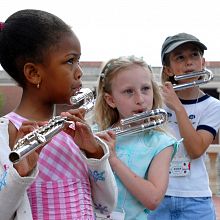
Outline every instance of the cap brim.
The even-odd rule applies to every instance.
[[[203,44],[201,42],[190,40],[187,40],[183,41],[179,41],[175,43],[174,43],[163,53],[165,54],[169,53],[175,49],[179,46],[186,43],[191,43],[196,44],[198,45],[200,49],[205,50],[207,50],[207,47]]]

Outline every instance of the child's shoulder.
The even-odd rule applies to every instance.
[[[144,141],[146,145],[150,145],[154,151],[154,152],[159,153],[159,152],[167,147],[172,146],[174,147],[173,155],[174,155],[178,146],[179,141],[177,141],[175,137],[174,137],[170,134],[164,131],[162,131],[153,129],[151,130],[150,131],[148,136],[147,134],[145,139],[144,137]]]
[[[7,137],[8,135],[9,125],[10,123],[8,119],[4,117],[1,117],[0,120],[0,133],[2,136],[3,137]]]
[[[169,133],[164,130],[160,130],[152,129],[148,132],[148,135],[145,135],[145,139],[148,138],[146,139],[150,140],[159,144],[159,143],[168,142],[172,142],[172,143],[176,142],[176,138]]]
[[[8,135],[8,130],[9,120],[7,118],[3,117],[1,117],[0,120],[0,136],[2,139],[7,137]]]
[[[198,103],[204,103],[202,104],[207,103],[212,103],[210,104],[220,105],[220,100],[214,97],[207,94],[204,95],[198,99]]]
[[[0,129],[5,128],[5,126],[7,126],[9,122],[9,120],[8,119],[4,117],[0,117]]]
[[[199,99],[198,103],[200,104],[200,107],[199,107],[201,111],[208,112],[206,111],[210,112],[215,111],[215,110],[220,111],[220,100],[217,99],[217,98],[210,96],[207,94],[205,95],[200,98]]]

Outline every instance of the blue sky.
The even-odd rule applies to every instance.
[[[20,9],[31,8],[45,10],[55,14],[61,18],[71,26],[81,42],[82,50],[82,54],[81,61],[105,61],[111,58],[123,55],[131,55],[142,56],[151,66],[160,66],[160,49],[163,42],[166,37],[180,32],[186,32],[197,36],[209,48],[205,53],[205,57],[207,61],[220,61],[220,8],[217,0],[186,0],[182,1],[174,0],[76,0],[65,0],[61,1],[41,0],[0,0],[0,21],[4,21],[11,14]]]

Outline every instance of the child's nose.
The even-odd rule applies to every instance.
[[[83,72],[80,66],[78,64],[78,68],[75,70],[74,77],[77,81],[78,80],[82,77],[83,73]]]
[[[194,60],[190,57],[186,58],[186,65],[188,66],[192,65],[193,61]]]
[[[136,93],[136,95],[135,100],[136,104],[143,104],[144,100],[143,94],[142,94],[140,92]]]

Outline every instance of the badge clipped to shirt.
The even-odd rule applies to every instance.
[[[182,158],[174,158],[171,163],[170,166],[169,175],[172,177],[177,177],[186,176],[190,174],[190,169],[191,163],[189,158],[185,157],[180,157]]]
[[[124,220],[125,218],[125,213],[124,209],[118,209],[114,211],[109,215],[108,216],[97,213],[95,213],[95,219],[98,220]]]

